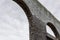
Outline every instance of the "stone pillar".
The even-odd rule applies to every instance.
[[[42,21],[37,18],[38,17],[33,16],[31,21],[29,22],[31,22],[30,27],[30,40],[46,40],[46,30],[45,25]]]

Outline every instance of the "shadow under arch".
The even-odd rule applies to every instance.
[[[29,8],[23,0],[12,0],[15,2],[23,9],[28,19],[28,21],[30,21],[32,16],[31,12],[30,12]]]
[[[59,34],[57,30],[53,24],[49,22],[46,24],[51,28],[54,33],[54,35],[57,37],[55,38],[59,38]]]

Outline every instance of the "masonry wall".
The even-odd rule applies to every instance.
[[[53,28],[56,28],[57,32],[54,31],[56,35],[56,39],[57,38],[60,40],[60,22],[47,10],[42,4],[41,6],[41,2],[40,4],[37,0],[13,0],[16,2],[23,8],[26,13],[29,20],[30,26],[30,40],[46,40],[46,27],[47,23],[49,23],[53,24],[54,25],[52,29],[52,30],[56,30]],[[50,24],[48,25],[52,26]]]
[[[30,37],[31,39],[29,40],[46,40],[46,30],[44,22],[43,22],[34,16],[31,18],[33,18],[31,22],[30,31]]]

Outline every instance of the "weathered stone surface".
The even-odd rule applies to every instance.
[[[45,27],[46,27],[46,25],[49,25],[51,28],[53,30],[56,36],[56,38],[60,39],[60,22],[43,6],[37,0],[13,0],[16,2],[23,8],[26,14],[26,13],[29,20],[29,23],[30,23],[30,40],[46,40],[46,35],[45,35],[46,34],[46,30],[45,30],[46,28]],[[53,25],[53,26],[52,25]],[[51,26],[52,26],[52,27]],[[56,31],[56,32],[55,32]]]
[[[30,34],[31,40],[46,40],[46,31],[44,22],[43,22],[34,16],[31,18],[33,18],[31,24],[30,31],[31,33]],[[42,24],[43,24],[43,25],[42,26]]]

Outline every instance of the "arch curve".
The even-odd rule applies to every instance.
[[[31,13],[29,8],[23,0],[12,0],[14,1],[20,6],[21,6],[23,10],[24,10],[26,14],[30,24],[31,24],[30,21],[31,23],[32,17],[32,13]],[[48,21],[47,25],[50,26],[50,27],[54,33],[57,38],[59,37],[59,34],[57,30],[53,24],[49,22]]]
[[[30,11],[28,6],[27,6],[23,0],[12,0],[15,1],[21,8],[22,6],[22,8],[26,14],[29,21],[30,20],[31,20],[32,15]]]
[[[54,33],[54,34],[58,39],[59,35],[59,34],[57,30],[54,25],[50,22],[48,22],[47,25],[51,28]]]

